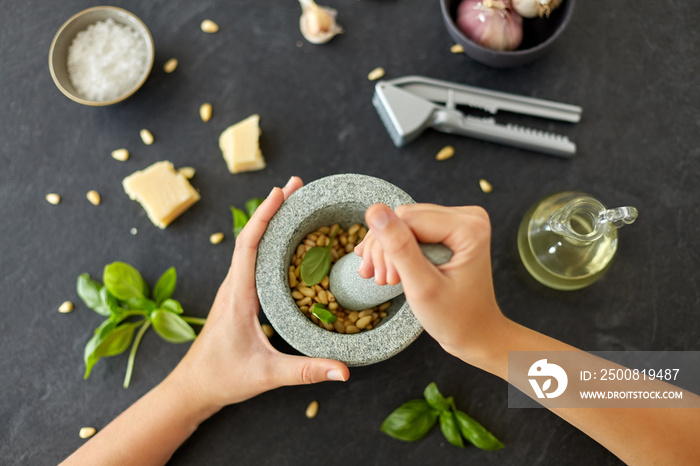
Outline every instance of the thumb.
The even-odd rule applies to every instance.
[[[275,372],[278,385],[290,386],[295,385],[310,384],[327,381],[346,381],[349,377],[349,370],[345,364],[335,360],[288,355],[281,355],[276,362]]]
[[[396,215],[388,206],[381,204],[375,204],[368,209],[365,215],[367,222],[386,255],[396,268],[405,290],[412,294],[423,291],[434,290],[439,279],[439,274],[437,270],[423,254],[413,233],[406,223],[399,219]]]

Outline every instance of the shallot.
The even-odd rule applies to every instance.
[[[457,26],[467,37],[484,47],[497,51],[512,50],[516,49],[522,41],[523,36],[522,19],[519,15],[509,9],[508,0],[463,0],[457,10]]]
[[[511,0],[513,10],[521,16],[526,18],[543,17],[549,17],[551,11],[557,8],[562,2],[562,0]]]

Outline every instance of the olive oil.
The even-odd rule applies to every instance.
[[[630,207],[607,210],[600,202],[581,192],[564,192],[552,195],[538,202],[525,215],[520,226],[517,239],[520,256],[526,268],[533,277],[546,286],[560,290],[577,290],[593,283],[606,273],[616,252],[618,241],[617,226],[633,222],[637,215],[636,208]]]

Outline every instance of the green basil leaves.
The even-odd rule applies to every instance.
[[[130,265],[123,262],[115,262],[105,266],[103,274],[104,285],[90,278],[86,272],[77,278],[77,293],[86,306],[102,316],[107,317],[96,330],[84,349],[85,374],[83,378],[88,378],[94,366],[101,358],[115,356],[124,352],[131,346],[124,383],[124,389],[129,386],[135,357],[141,338],[151,325],[158,335],[165,340],[172,343],[180,343],[192,340],[197,336],[188,322],[203,326],[205,319],[183,316],[183,306],[172,297],[178,279],[174,267],[167,269],[156,282],[151,300],[148,286],[138,271]]]
[[[505,447],[500,441],[475,420],[463,412],[456,409],[453,398],[443,398],[434,382],[427,386],[424,392],[424,399],[411,400],[398,408],[393,412],[382,422],[380,430],[393,438],[404,441],[415,441],[424,437],[439,420],[441,431],[449,443],[460,448],[464,448],[463,438],[478,448],[485,450],[495,450]]]
[[[264,200],[263,198],[252,198],[245,202],[245,211],[244,211],[233,206],[230,207],[233,217],[233,222],[234,226],[233,231],[235,236],[238,236],[254,213]]]
[[[312,286],[320,283],[329,272],[332,258],[331,253],[331,245],[338,231],[337,227],[331,235],[327,246],[319,247],[313,247],[307,251],[301,263],[300,275],[302,279],[307,286]]]
[[[326,309],[324,305],[320,303],[315,303],[312,307],[311,312],[320,320],[327,324],[331,324],[337,321],[337,317]]]

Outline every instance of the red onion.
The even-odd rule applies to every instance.
[[[496,51],[513,50],[520,45],[523,36],[522,19],[519,15],[509,9],[509,0],[463,0],[457,10],[457,26],[470,39],[482,46]]]

